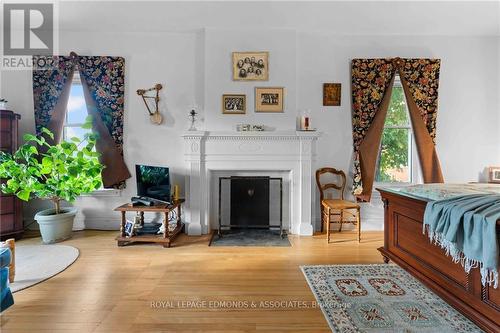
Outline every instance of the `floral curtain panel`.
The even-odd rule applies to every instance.
[[[354,59],[352,62],[352,97],[353,113],[352,117],[354,152],[354,164],[353,191],[354,195],[358,197],[363,194],[363,183],[365,180],[362,176],[368,177],[370,175],[362,172],[362,157],[361,146],[379,110],[385,94],[387,90],[390,86],[396,69],[391,59]],[[373,174],[371,180],[373,183]]]
[[[444,182],[439,159],[435,148],[436,132],[436,126],[438,103],[438,94],[440,67],[440,59],[395,59],[397,65],[406,98],[416,144],[424,181],[426,183],[440,183]]]
[[[411,120],[421,166],[425,183],[438,182],[443,182],[441,170],[435,147],[436,125],[440,63],[440,59],[356,59],[352,60],[353,135],[354,149],[353,193],[360,201],[369,201],[371,196],[376,164],[385,118],[390,99],[395,72],[399,73],[406,98]]]
[[[93,128],[99,135],[96,145],[97,150],[102,154],[100,162],[106,166],[102,173],[104,187],[123,188],[125,180],[132,177],[123,159],[123,130],[124,108],[124,84],[125,62],[124,58],[120,57],[96,56],[78,56],[78,63],[88,111],[93,117]]]
[[[397,59],[400,75],[408,84],[412,99],[414,101],[431,137],[435,142],[436,132],[436,126],[438,102],[438,95],[440,68],[440,59]]]
[[[54,141],[57,142],[61,139],[64,120],[74,68],[72,57],[56,56],[33,56],[33,69],[32,73],[33,81],[33,88],[34,110],[36,131],[38,135],[41,135],[41,128],[45,127],[51,130],[54,134]],[[46,140],[51,140],[47,136]]]

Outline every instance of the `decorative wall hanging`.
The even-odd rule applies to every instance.
[[[162,88],[162,84],[157,84],[153,87],[148,89],[138,89],[137,94],[142,97],[143,100],[149,114],[151,122],[158,125],[162,123],[163,118],[159,111],[159,92]],[[155,90],[154,96],[148,95],[146,94]],[[153,101],[152,102],[147,101]]]
[[[224,94],[222,97],[222,113],[225,114],[245,114],[246,112],[246,95],[242,94]]]
[[[267,52],[232,52],[233,68],[233,80],[242,81],[267,81],[269,77],[268,59],[269,53]]]
[[[323,86],[323,106],[340,106],[341,104],[341,84],[339,83],[324,83]]]
[[[255,112],[267,112],[269,113],[282,112],[284,111],[284,88],[280,87],[255,87]]]

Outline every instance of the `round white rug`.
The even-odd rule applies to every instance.
[[[63,245],[22,245],[16,247],[15,251],[16,271],[14,283],[10,284],[11,291],[16,292],[27,288],[46,280],[63,271],[73,263],[79,257],[79,250],[71,246]]]

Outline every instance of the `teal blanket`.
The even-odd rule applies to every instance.
[[[500,219],[500,195],[494,194],[474,194],[459,196],[441,200],[432,201],[427,204],[424,216],[424,234],[427,230],[431,242],[443,248],[453,259],[457,263],[461,263],[467,273],[473,268],[480,267],[483,286],[493,284],[494,288],[498,288],[498,242],[496,234],[496,221]]]

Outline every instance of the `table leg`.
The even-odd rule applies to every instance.
[[[125,233],[126,214],[125,210],[124,212],[123,210],[121,213],[121,226],[120,230],[121,234],[121,237],[125,237],[126,236]]]
[[[165,238],[169,238],[168,235],[169,235],[168,226],[168,212],[165,212],[164,220],[163,223],[164,229],[164,233],[163,237]]]
[[[179,204],[177,208],[177,227],[180,227],[181,225],[181,205]]]

